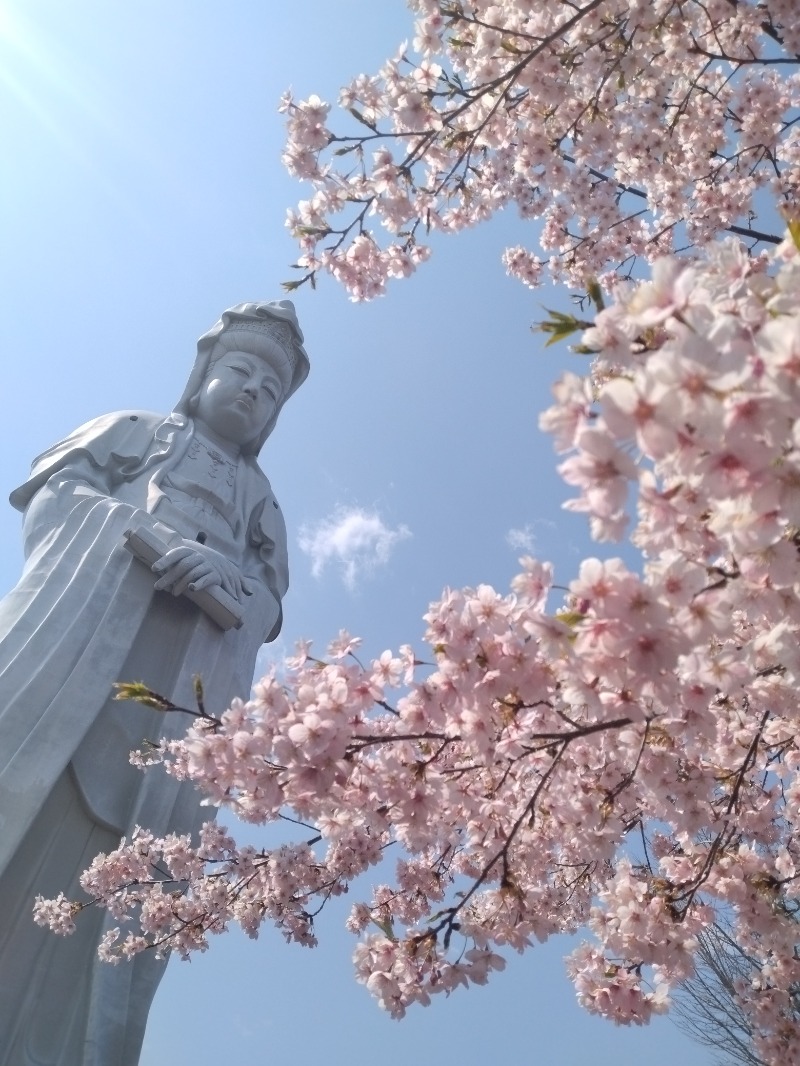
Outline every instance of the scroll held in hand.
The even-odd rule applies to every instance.
[[[240,628],[244,622],[241,608],[237,601],[221,588],[216,585],[199,590],[188,589],[182,594],[203,611],[222,629]],[[170,546],[149,528],[141,526],[136,529],[130,529],[124,534],[126,547],[135,557],[150,567],[169,551]]]

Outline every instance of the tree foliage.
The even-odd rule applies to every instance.
[[[355,300],[382,294],[388,278],[407,276],[429,255],[428,233],[454,233],[485,220],[502,208],[515,207],[523,220],[536,221],[543,257],[520,245],[504,253],[507,270],[531,286],[547,275],[581,288],[593,277],[630,270],[637,257],[650,261],[684,246],[702,247],[726,230],[757,242],[778,243],[779,237],[759,220],[758,190],[770,190],[770,203],[796,204],[800,185],[800,134],[798,127],[800,29],[794,0],[589,0],[585,3],[514,0],[410,0],[417,19],[412,47],[405,46],[375,76],[359,75],[341,93],[334,132],[328,105],[315,96],[303,102],[284,97],[289,137],[284,159],[290,171],[313,186],[313,194],[289,215],[289,226],[301,244],[300,279],[287,284],[291,289],[327,271],[343,283]]]
[[[585,559],[560,606],[547,608],[552,568],[528,558],[507,597],[486,586],[447,593],[428,612],[426,667],[409,647],[362,666],[355,657],[358,641],[342,634],[321,662],[301,646],[285,677],[268,674],[247,703],[237,702],[217,719],[206,707],[185,739],[151,751],[146,759],[198,784],[213,802],[256,824],[286,818],[301,823],[297,843],[265,851],[236,845],[223,828],[208,823],[199,842],[140,831],[84,874],[83,888],[124,923],[102,945],[110,959],[152,947],[188,954],[235,921],[253,936],[267,919],[298,943],[314,944],[314,917],[325,901],[382,859],[390,843],[402,849],[392,878],[350,911],[358,976],[392,1015],[468,982],[484,983],[509,947],[521,951],[554,933],[585,928],[594,938],[571,954],[568,967],[583,1005],[618,1022],[640,1023],[666,1008],[670,993],[691,975],[699,943],[720,909],[730,916],[731,939],[753,964],[750,982],[737,985],[737,997],[765,1064],[797,1063],[800,1035],[793,997],[800,975],[795,949],[800,856],[796,827],[800,791],[797,690],[800,683],[800,461],[796,429],[800,415],[800,253],[787,240],[772,274],[733,241],[712,249],[704,262],[660,261],[654,279],[618,296],[582,338],[597,353],[590,378],[566,375],[543,422],[566,457],[560,468],[599,539],[622,536],[633,488],[637,519],[631,538],[645,556],[641,575],[616,560]],[[64,931],[76,908],[61,899],[38,904],[38,919]]]
[[[198,784],[213,803],[254,824],[279,820],[297,825],[296,842],[267,850],[237,845],[224,828],[209,822],[199,842],[140,831],[84,874],[83,888],[121,921],[100,949],[112,961],[148,948],[189,954],[236,921],[253,937],[267,920],[298,944],[315,943],[315,914],[363,872],[399,854],[384,884],[350,910],[357,977],[393,1016],[467,983],[485,983],[509,949],[520,951],[558,932],[585,930],[590,938],[567,961],[581,1004],[617,1022],[640,1024],[665,1009],[721,928],[741,968],[723,978],[756,1059],[772,1066],[800,1064],[797,937],[800,774],[800,258],[796,219],[770,257],[731,238],[715,243],[720,229],[773,244],[755,225],[753,194],[766,185],[790,204],[798,186],[797,75],[790,72],[800,41],[790,1],[668,0],[461,4],[415,0],[417,59],[404,52],[375,78],[359,77],[342,96],[360,130],[334,138],[321,101],[283,102],[290,122],[289,166],[317,188],[291,221],[302,242],[304,279],[328,269],[363,299],[426,256],[419,236],[427,229],[458,230],[511,203],[544,223],[540,237],[555,275],[588,287],[597,311],[583,322],[553,315],[548,330],[554,337],[577,331],[592,368],[563,376],[541,421],[564,457],[559,469],[598,542],[627,538],[642,554],[640,574],[615,559],[585,559],[557,601],[550,564],[526,558],[507,596],[487,586],[446,592],[428,611],[425,653],[406,647],[362,665],[357,640],[343,633],[319,659],[306,646],[227,711],[201,707],[187,736],[139,757]],[[37,920],[68,932],[81,906],[62,898],[37,902]],[[541,270],[529,251],[507,253],[511,272],[534,284]],[[619,279],[634,256],[655,260],[650,280],[633,285]],[[702,249],[692,257],[662,256],[683,239]],[[367,226],[373,216],[393,236],[385,249]],[[608,306],[590,275],[602,273]]]

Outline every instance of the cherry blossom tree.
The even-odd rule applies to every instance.
[[[428,648],[422,658],[408,646],[362,665],[356,657],[358,641],[342,633],[321,661],[302,645],[282,676],[274,671],[257,684],[253,697],[217,715],[200,704],[188,736],[139,758],[197,783],[213,803],[257,824],[285,818],[301,824],[297,843],[266,850],[237,845],[224,828],[208,822],[199,842],[140,831],[84,874],[83,889],[121,921],[101,949],[111,961],[148,948],[188,955],[235,921],[254,937],[267,920],[298,944],[314,944],[314,919],[324,902],[400,846],[392,874],[350,912],[357,976],[393,1016],[463,984],[485,982],[509,948],[521,951],[557,932],[586,929],[593,938],[573,952],[568,965],[581,1004],[618,1022],[644,1023],[692,973],[699,936],[713,925],[718,908],[730,917],[731,938],[753,963],[752,977],[735,989],[764,1063],[800,1063],[800,1034],[794,1000],[800,969],[796,954],[800,856],[796,826],[800,790],[797,689],[800,682],[800,457],[800,252],[788,239],[771,268],[733,241],[710,247],[705,260],[657,262],[652,281],[620,290],[581,339],[596,354],[590,376],[564,375],[542,422],[566,457],[560,468],[599,540],[621,536],[634,501],[632,541],[644,555],[639,575],[617,560],[586,559],[554,609],[551,567],[527,557],[507,596],[487,586],[447,592],[426,614]],[[82,906],[61,898],[37,903],[37,920],[67,932]],[[141,688],[138,695],[169,712],[173,707]]]
[[[679,989],[672,1008],[672,1014],[679,1027],[694,1039],[715,1051],[721,1066],[763,1066],[763,1061],[753,1051],[753,1033],[751,1021],[739,1005],[736,989],[740,983],[749,981],[754,969],[749,958],[732,937],[723,919],[719,919],[715,925],[698,935],[699,948],[695,956],[695,973]]]
[[[288,284],[290,289],[330,271],[356,300],[381,295],[389,278],[407,276],[429,255],[428,234],[456,232],[487,219],[502,208],[515,207],[523,220],[537,220],[542,257],[521,245],[505,251],[507,271],[533,287],[546,275],[580,288],[591,278],[630,269],[638,257],[650,261],[687,245],[704,246],[723,229],[756,243],[778,244],[779,237],[759,223],[759,190],[771,191],[770,203],[796,204],[800,182],[800,132],[798,128],[800,29],[794,0],[560,0],[408,0],[417,17],[411,49],[407,45],[374,76],[360,75],[340,93],[339,133],[329,128],[330,106],[315,96],[301,102],[285,96],[289,137],[284,159],[291,172],[312,185],[312,195],[289,214],[288,224],[300,243],[299,279]]]
[[[299,945],[315,944],[315,915],[366,871],[380,867],[381,883],[350,909],[357,977],[393,1017],[462,985],[486,983],[509,950],[522,951],[556,933],[584,931],[589,938],[568,959],[569,973],[585,1009],[621,1023],[646,1023],[694,973],[697,953],[721,920],[749,969],[732,983],[756,1056],[770,1066],[800,1065],[798,933],[800,765],[800,225],[780,241],[756,227],[754,193],[767,184],[791,205],[800,172],[796,118],[800,82],[787,68],[800,43],[791,3],[675,0],[443,4],[415,0],[419,60],[395,59],[376,79],[358,78],[343,97],[363,129],[352,137],[332,138],[321,101],[284,102],[290,125],[288,164],[317,188],[291,221],[303,244],[305,280],[327,269],[364,299],[426,256],[418,238],[427,229],[457,230],[514,201],[525,216],[545,219],[540,237],[555,275],[587,287],[596,309],[583,320],[561,314],[546,325],[555,337],[576,331],[589,371],[563,375],[540,422],[564,457],[559,468],[599,543],[627,539],[641,554],[640,573],[614,558],[590,558],[556,588],[551,565],[526,557],[507,595],[486,587],[446,591],[427,613],[426,649],[404,648],[361,663],[358,640],[343,632],[319,658],[307,644],[231,708],[177,708],[142,686],[123,686],[123,695],[195,716],[186,738],[138,754],[139,763],[195,782],[213,804],[253,824],[281,821],[296,828],[295,842],[268,849],[237,844],[222,825],[209,821],[198,841],[140,830],[83,875],[89,902],[38,900],[36,920],[66,934],[85,906],[104,905],[119,922],[100,949],[112,963],[143,950],[190,955],[235,922],[254,937],[267,921]],[[532,285],[541,270],[531,253],[517,249],[506,254],[508,269]],[[654,260],[649,281],[625,282],[633,256]],[[366,226],[372,216],[397,238],[383,249]],[[663,255],[684,239],[700,250],[691,256]]]

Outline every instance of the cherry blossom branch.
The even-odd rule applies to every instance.
[[[454,6],[424,5],[415,46],[387,64],[376,78],[360,78],[342,94],[345,105],[367,132],[334,135],[324,123],[329,109],[315,98],[298,104],[286,98],[290,135],[285,158],[291,170],[312,182],[315,192],[288,221],[301,244],[302,280],[288,283],[293,288],[327,270],[346,286],[355,300],[382,294],[389,278],[410,275],[431,253],[420,232],[454,232],[488,218],[502,207],[517,204],[524,219],[543,220],[539,239],[552,276],[580,288],[598,276],[607,287],[644,259],[652,261],[684,239],[687,250],[704,246],[720,229],[776,246],[781,239],[758,222],[754,191],[769,180],[774,196],[790,205],[796,197],[795,146],[790,134],[798,106],[796,79],[780,80],[780,72],[796,61],[772,21],[754,31],[751,3],[712,10],[697,1],[656,0],[648,9],[621,10],[609,0],[568,6],[568,19],[557,5],[522,13],[514,5],[486,8],[481,0]],[[506,251],[506,269],[529,285],[537,285],[546,263],[522,246]],[[358,151],[361,165],[356,174],[336,170],[336,153]],[[621,191],[641,197],[644,211],[625,213],[619,205]],[[356,217],[342,227],[329,221],[351,202],[361,205]],[[397,162],[392,153],[395,143],[405,147]],[[372,165],[364,154],[371,146],[375,149]],[[757,114],[769,115],[758,131]],[[392,236],[382,243],[380,227]],[[776,56],[776,45],[791,54]]]

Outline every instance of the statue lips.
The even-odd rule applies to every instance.
[[[258,403],[257,397],[247,392],[243,392],[234,398],[229,407],[229,411],[236,414],[243,424],[251,428],[254,433],[258,432],[262,427],[261,422],[263,421],[256,414]]]

